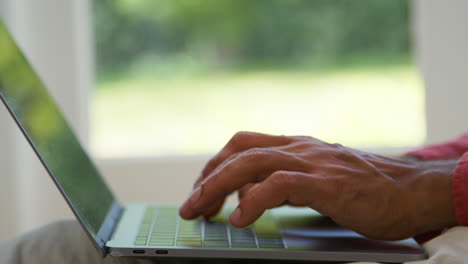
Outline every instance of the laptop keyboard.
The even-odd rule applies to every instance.
[[[244,228],[236,228],[228,224],[230,210],[224,210],[210,221],[204,221],[196,220],[188,221],[181,219],[178,215],[178,207],[164,207],[148,206],[145,212],[134,243],[137,246],[155,246],[159,247],[170,246],[193,247],[227,248],[284,248],[284,244],[277,226],[271,213],[267,211],[264,215],[251,226]]]

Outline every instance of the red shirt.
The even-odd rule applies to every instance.
[[[443,143],[429,146],[422,149],[409,152],[407,155],[417,156],[422,159],[427,160],[444,159],[459,158],[459,161],[452,177],[452,185],[455,210],[458,222],[461,226],[468,226],[468,133],[467,133],[457,139]]]

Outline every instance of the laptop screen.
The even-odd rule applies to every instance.
[[[113,195],[103,180],[90,159],[83,149],[61,113],[39,78],[21,52],[0,19],[0,96],[21,129],[57,185],[61,190],[76,215],[81,219],[82,223],[95,240],[115,200]]]

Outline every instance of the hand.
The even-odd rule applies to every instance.
[[[447,161],[427,162],[384,157],[344,147],[338,144],[330,144],[311,137],[298,137],[276,136],[244,132],[240,132],[234,136],[224,148],[214,157],[208,163],[194,186],[194,191],[180,209],[180,215],[187,220],[202,216],[209,217],[217,213],[222,206],[227,195],[239,190],[239,205],[230,217],[231,224],[237,227],[244,227],[252,223],[262,215],[265,210],[286,204],[310,207],[331,218],[337,223],[370,238],[389,240],[403,239],[426,231],[457,225],[452,199],[451,176],[457,162],[456,160]]]

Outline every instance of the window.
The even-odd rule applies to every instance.
[[[409,146],[422,144],[425,138],[424,94],[421,80],[413,62],[409,31],[409,2],[404,0],[390,1],[361,0],[357,1],[329,0],[306,1],[258,0],[144,0],[140,1],[119,0],[115,1],[94,1],[97,65],[97,87],[91,103],[91,148],[100,157],[181,155],[217,152],[236,131],[245,130],[279,134],[303,134],[356,147]]]

